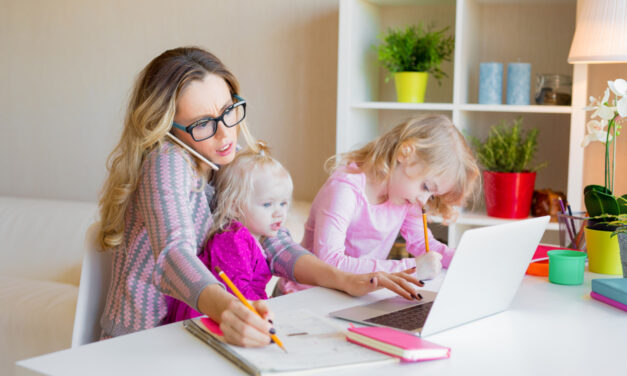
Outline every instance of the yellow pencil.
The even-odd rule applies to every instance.
[[[240,301],[248,308],[255,313],[260,317],[263,317],[259,313],[250,303],[243,295],[226,274],[217,265],[214,269]],[[282,349],[287,353],[287,351],[281,342],[275,334],[271,334],[272,340]]]
[[[429,250],[428,234],[427,223],[426,212],[424,208],[422,208],[422,214],[423,226],[425,242],[426,251],[428,254]]]

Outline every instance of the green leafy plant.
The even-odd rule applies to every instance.
[[[546,162],[529,168],[529,166],[537,150],[537,142],[538,130],[534,128],[527,132],[521,130],[522,118],[516,118],[510,126],[504,120],[498,125],[492,126],[486,140],[482,141],[473,136],[468,136],[475,150],[479,162],[483,165],[486,170],[496,172],[534,172],[546,166]]]
[[[448,27],[435,31],[431,25],[424,30],[422,23],[416,26],[409,26],[403,29],[389,29],[386,35],[378,37],[384,42],[376,46],[380,63],[392,73],[412,71],[413,72],[428,72],[441,84],[441,77],[448,77],[446,73],[441,70],[440,66],[443,61],[450,61],[454,46],[454,37],[444,35]]]

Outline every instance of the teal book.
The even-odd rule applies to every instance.
[[[617,302],[627,305],[627,278],[606,278],[602,279],[592,279],[591,284],[592,291],[596,293],[604,296]]]

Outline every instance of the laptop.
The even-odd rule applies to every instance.
[[[423,336],[423,337],[507,310],[512,301],[549,221],[550,216],[545,216],[492,226],[473,229],[464,232],[438,292],[420,290],[422,301],[410,301],[398,296],[329,313],[334,317],[370,325],[391,327]]]

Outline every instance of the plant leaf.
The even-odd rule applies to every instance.
[[[584,194],[585,194],[589,191],[595,191],[605,193],[611,195],[612,193],[609,189],[603,186],[597,185],[589,185],[584,188]]]
[[[594,190],[589,190],[584,196],[585,205],[589,215],[592,217],[600,216],[604,214],[611,215],[619,215],[620,212],[619,205],[616,198],[612,195]]]

